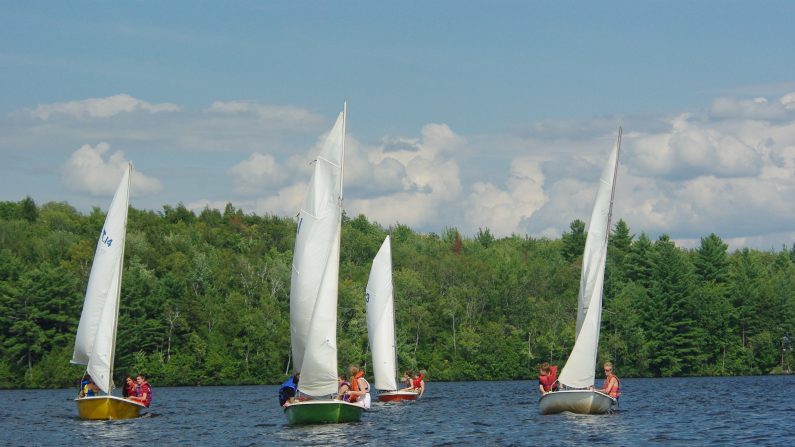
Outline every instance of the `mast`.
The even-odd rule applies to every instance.
[[[607,240],[609,236],[611,225],[615,191],[616,183],[617,182],[613,181],[611,190],[610,201],[607,223],[607,230],[605,233],[605,240]],[[617,146],[616,157],[613,175],[614,180],[617,176],[617,172],[619,164],[620,152],[621,148],[622,130],[619,126],[617,141]]]
[[[339,193],[339,203],[340,209],[342,212],[343,202],[343,194],[344,172],[345,145],[346,133],[347,105],[347,100],[345,100],[343,105],[342,124],[342,139],[341,150],[342,154],[340,162],[340,177],[338,195]],[[340,223],[342,218],[342,214],[340,214]]]

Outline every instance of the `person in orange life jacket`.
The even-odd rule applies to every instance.
[[[350,383],[346,379],[346,375],[342,374],[338,376],[338,394],[336,398],[338,400],[348,401],[349,396],[345,395],[351,388]]]
[[[613,371],[613,364],[610,362],[606,362],[604,365],[604,371],[606,376],[602,389],[596,390],[608,395],[614,399],[618,399],[621,395],[620,390],[620,381]]]
[[[558,390],[557,375],[557,365],[551,365],[547,362],[543,362],[539,367],[539,392],[543,395],[549,392]]]
[[[138,374],[136,377],[136,395],[129,398],[130,399],[141,403],[148,407],[150,406],[152,399],[152,390],[150,385],[142,374]]]
[[[349,369],[351,389],[345,392],[344,395],[348,396],[348,401],[352,403],[359,401],[361,401],[366,409],[370,408],[371,398],[369,393],[370,387],[368,382],[364,377],[364,371],[360,371],[358,367],[352,364]]]

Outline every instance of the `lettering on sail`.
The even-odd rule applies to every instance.
[[[107,247],[111,247],[113,241],[108,235],[105,229],[103,228],[102,234],[100,239],[103,244],[107,245]]]

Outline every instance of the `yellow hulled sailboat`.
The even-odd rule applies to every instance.
[[[97,387],[105,394],[96,396],[83,396],[82,392],[75,400],[80,418],[105,420],[112,419],[126,419],[138,417],[142,409],[147,408],[142,404],[111,395],[113,387],[112,377],[124,252],[130,183],[133,166],[129,163],[111,203],[98,243],[90,274],[82,312],[76,336],[72,364],[86,365],[86,371]]]

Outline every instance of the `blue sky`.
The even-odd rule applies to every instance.
[[[573,218],[587,219],[602,163],[621,124],[626,136],[615,211],[637,232],[667,233],[687,246],[713,231],[735,246],[776,247],[795,242],[795,133],[795,33],[791,24],[795,2],[455,2],[451,1],[417,2],[22,2],[0,1],[0,200],[17,200],[29,194],[38,202],[66,200],[82,210],[107,207],[119,166],[131,158],[139,176],[133,206],[153,209],[180,202],[197,209],[231,202],[251,212],[293,215],[307,178],[306,164],[347,98],[349,105],[350,168],[346,168],[346,208],[387,225],[400,221],[424,232],[455,226],[471,234],[484,225],[501,235],[513,233],[557,237]]]

